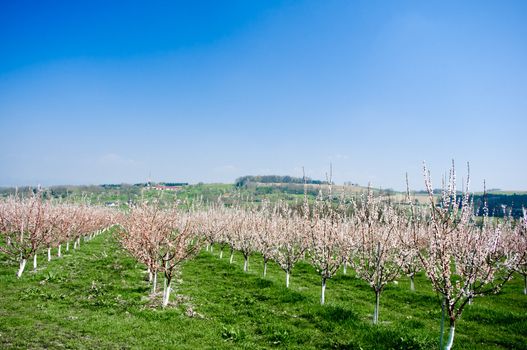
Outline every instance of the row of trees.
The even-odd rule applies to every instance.
[[[42,249],[47,249],[47,259],[51,261],[51,249],[56,247],[58,258],[62,253],[63,244],[68,252],[72,241],[74,250],[80,246],[82,237],[88,238],[100,232],[112,224],[114,213],[104,208],[83,204],[64,203],[43,199],[43,192],[37,192],[29,196],[14,195],[0,201],[0,251],[12,259],[19,261],[19,268],[17,272],[17,277],[21,278],[28,260],[33,259],[33,269],[37,270],[37,260],[38,252]]]
[[[483,216],[477,216],[468,188],[469,177],[461,197],[456,189],[456,174],[453,166],[440,194],[434,193],[430,176],[425,167],[425,180],[430,199],[428,206],[417,206],[409,193],[406,205],[394,204],[387,199],[369,192],[356,199],[335,198],[331,193],[321,194],[311,203],[305,198],[303,203],[263,203],[259,207],[225,206],[220,203],[198,207],[185,211],[177,207],[161,210],[156,206],[143,205],[132,209],[122,220],[123,231],[122,236],[123,245],[135,256],[149,267],[155,289],[157,272],[164,271],[166,284],[162,305],[167,305],[173,271],[182,261],[197,253],[199,242],[205,242],[208,251],[219,246],[219,256],[223,259],[224,249],[230,249],[230,263],[236,250],[244,256],[244,271],[248,270],[250,256],[257,251],[264,259],[263,276],[267,275],[267,263],[273,259],[285,272],[286,287],[290,287],[290,278],[293,267],[301,259],[309,260],[321,276],[321,305],[325,302],[326,283],[343,266],[345,274],[349,265],[357,276],[368,283],[375,295],[373,323],[378,323],[380,298],[385,286],[404,274],[408,275],[413,289],[413,278],[417,272],[424,271],[441,300],[443,315],[442,323],[449,321],[449,335],[444,347],[450,349],[453,343],[456,322],[466,305],[478,296],[497,292],[515,271],[526,277],[527,253],[527,213],[518,221],[509,216],[499,219],[490,217],[485,206]]]
[[[153,293],[157,293],[158,275],[164,274],[162,306],[168,305],[172,287],[180,265],[198,252],[203,242],[211,252],[214,246],[219,247],[219,256],[223,259],[224,249],[230,249],[230,263],[236,250],[244,256],[244,271],[248,270],[250,257],[257,251],[264,259],[263,275],[266,275],[268,261],[274,261],[284,270],[286,287],[290,287],[290,277],[294,266],[301,259],[309,260],[321,276],[321,304],[325,303],[326,284],[342,266],[345,274],[350,266],[356,276],[366,281],[375,295],[374,323],[378,322],[381,295],[387,284],[406,274],[412,282],[416,272],[423,271],[440,297],[443,314],[442,325],[448,319],[450,326],[445,348],[450,349],[453,343],[456,322],[466,305],[478,296],[497,292],[516,270],[524,277],[527,292],[527,211],[519,221],[507,215],[503,218],[490,218],[484,204],[482,216],[476,215],[472,198],[469,194],[469,177],[461,196],[456,189],[456,175],[453,165],[448,180],[444,182],[441,194],[434,193],[430,176],[425,166],[425,183],[430,198],[428,206],[417,206],[408,192],[406,205],[396,204],[369,191],[358,198],[337,198],[331,194],[331,185],[311,203],[305,195],[303,203],[265,202],[256,207],[244,207],[240,203],[228,206],[219,202],[207,205],[177,205],[163,208],[156,203],[145,203],[132,207],[126,214],[81,204],[69,204],[43,200],[40,194],[25,198],[14,196],[0,202],[0,230],[3,240],[0,250],[20,262],[18,277],[22,274],[27,260],[33,257],[36,269],[36,251],[45,247],[50,255],[51,248],[56,247],[60,255],[61,245],[73,241],[76,248],[83,236],[117,223],[122,246],[148,268]]]

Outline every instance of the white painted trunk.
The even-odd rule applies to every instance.
[[[267,261],[264,260],[264,265],[263,276],[266,277],[267,267]]]
[[[325,303],[325,298],[326,282],[326,278],[322,278],[321,295],[321,305],[324,305]]]
[[[214,250],[214,246],[212,245],[210,245],[210,253],[212,254]]]
[[[61,244],[59,244],[58,249],[57,256],[60,257],[61,257]]]
[[[152,289],[152,293],[154,294],[156,293],[157,283],[157,271],[154,271],[153,277],[153,281],[152,285],[153,285]]]
[[[17,277],[20,278],[25,268],[25,266],[27,261],[26,259],[22,259],[20,262],[20,267],[17,273]]]
[[[167,281],[165,276],[163,284],[163,290],[162,303],[163,303],[165,299],[166,293]]]
[[[171,290],[171,282],[168,282],[165,293],[163,301],[163,307],[166,307],[169,301],[170,294]]]
[[[147,270],[147,272],[149,277],[148,278],[148,282],[151,283],[153,278],[153,275],[151,270],[150,269],[149,267]]]
[[[208,253],[209,249],[209,244],[207,244],[206,246],[206,250]]]
[[[48,262],[51,261],[51,249],[49,246],[47,249],[47,254]]]
[[[245,256],[244,259],[244,272],[247,272],[248,268],[248,256]]]
[[[286,288],[289,288],[290,276],[289,271],[286,271]]]
[[[379,319],[379,308],[380,296],[380,292],[376,291],[375,294],[376,294],[376,298],[374,311],[373,320],[373,324],[377,324]]]
[[[343,270],[343,274],[347,275],[345,274],[347,274],[347,260],[344,261]]]
[[[37,268],[37,254],[36,251],[33,257],[33,268],[36,272]]]
[[[234,263],[233,262],[234,252],[235,251],[231,250],[230,260],[230,264]]]
[[[221,249],[220,252],[219,258],[222,259],[223,257],[223,249]]]
[[[524,294],[527,295],[527,275],[525,275],[524,278]]]
[[[70,243],[68,239],[66,246],[66,251],[69,251],[69,245]]]
[[[447,343],[445,346],[445,350],[449,350],[452,348],[454,339],[455,329],[455,324],[453,324],[451,323],[449,332],[449,336],[447,342]]]
[[[410,277],[410,287],[411,291],[415,291],[415,288],[414,277],[412,274]]]

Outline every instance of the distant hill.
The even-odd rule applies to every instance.
[[[289,184],[305,184],[303,183],[312,184],[327,184],[327,181],[318,180],[314,180],[310,178],[302,178],[289,176],[271,175],[260,175],[256,176],[249,175],[240,177],[235,180],[235,187],[241,187],[245,186],[249,183],[270,183],[278,184],[276,183]]]

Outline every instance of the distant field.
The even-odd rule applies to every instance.
[[[249,273],[242,272],[243,258],[236,253],[234,263],[230,265],[227,258],[219,259],[217,250],[213,253],[203,251],[194,259],[185,264],[173,303],[167,309],[160,309],[159,301],[153,302],[146,298],[150,287],[145,280],[145,267],[137,263],[120,249],[110,233],[106,233],[81,246],[80,250],[68,253],[47,263],[42,252],[39,270],[35,273],[29,271],[18,281],[15,276],[17,266],[0,257],[0,348],[13,349],[160,349],[254,349],[277,348],[300,349],[436,349],[439,335],[440,310],[437,296],[431,291],[428,281],[420,274],[416,281],[417,292],[410,292],[408,278],[401,278],[397,284],[390,284],[381,298],[380,326],[371,325],[374,295],[365,283],[341,272],[328,282],[327,305],[319,306],[320,277],[308,263],[300,263],[293,271],[290,290],[285,288],[284,274],[276,265],[270,264],[267,278],[262,278],[262,260],[257,254],[250,257]],[[515,277],[500,294],[478,299],[466,309],[457,325],[455,349],[527,349],[527,297],[522,294],[522,280]]]

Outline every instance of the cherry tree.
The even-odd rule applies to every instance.
[[[273,223],[269,228],[274,231],[271,235],[275,238],[274,243],[274,249],[272,249],[272,258],[286,274],[286,287],[289,288],[290,284],[290,276],[294,266],[303,256],[308,245],[304,222],[303,218],[293,211],[290,207],[282,203],[277,206],[277,210],[273,213]]]
[[[324,198],[321,190],[310,212],[306,195],[304,199],[304,224],[310,243],[309,248],[309,252],[312,264],[321,276],[321,297],[320,301],[323,306],[325,299],[326,281],[335,275],[343,261],[344,252],[347,244],[346,235],[343,228],[343,217],[339,208],[334,208],[333,203],[333,198],[331,192],[331,185],[329,185],[328,192],[328,197]],[[331,184],[330,179],[327,183]]]
[[[461,196],[457,196],[455,167],[452,161],[448,182],[444,183],[440,198],[436,203],[429,170],[424,165],[425,183],[429,198],[430,216],[426,246],[419,254],[422,264],[434,290],[441,296],[443,314],[449,317],[449,335],[444,349],[451,349],[454,339],[456,321],[461,315],[465,307],[474,297],[497,292],[510,277],[511,273],[507,267],[510,263],[503,248],[503,238],[504,234],[502,227],[489,224],[488,219],[484,216],[483,223],[478,224],[474,212],[473,203],[469,194],[469,176],[467,175],[466,185]],[[443,323],[442,321],[440,346],[443,347]]]
[[[527,296],[527,209],[523,208],[523,215],[514,228],[508,231],[506,247],[509,260],[514,262],[510,268],[522,276],[524,281],[524,288],[523,293]]]
[[[277,227],[278,222],[277,211],[281,204],[275,205],[273,209],[269,202],[265,200],[259,213],[258,223],[255,227],[256,250],[262,254],[264,266],[263,269],[263,276],[265,277],[267,273],[267,267],[268,261],[272,259],[277,246],[275,243],[277,239],[276,234],[278,232]]]
[[[162,261],[161,263],[163,245],[167,244],[166,240],[175,227],[175,218],[160,209],[159,205],[150,205],[144,203],[131,208],[129,213],[124,218],[121,224],[124,229],[120,231],[121,243],[126,250],[139,261],[143,263],[147,266],[149,276],[149,280],[152,284],[152,294],[156,294],[158,273],[162,268]]]
[[[166,213],[175,219],[175,226],[173,230],[169,232],[166,238],[166,244],[163,248],[162,257],[163,270],[165,275],[165,279],[163,299],[162,304],[165,308],[168,304],[170,296],[172,281],[175,275],[179,272],[179,268],[183,262],[196,255],[199,251],[201,243],[201,238],[197,233],[195,226],[195,221],[191,215],[175,208]]]
[[[19,269],[17,273],[17,277],[21,277],[26,265],[27,259],[35,255],[37,251],[42,245],[44,241],[48,223],[45,218],[47,205],[43,200],[39,191],[28,198],[21,198],[18,196],[11,197],[2,203],[3,208],[0,212],[4,228],[5,244],[0,246],[0,251],[15,259],[19,259]]]
[[[257,239],[256,235],[259,229],[259,216],[254,209],[237,209],[231,223],[232,236],[234,249],[239,250],[242,254],[244,258],[244,272],[248,272],[248,262],[250,254],[256,250],[257,244]]]
[[[393,206],[385,203],[382,197],[374,197],[370,188],[367,195],[363,197],[360,203],[354,202],[355,208],[354,227],[356,231],[356,237],[358,248],[352,261],[358,277],[368,282],[375,294],[375,304],[373,318],[373,323],[377,325],[379,318],[380,296],[387,284],[395,280],[400,275],[401,267],[406,259],[407,254],[401,246],[399,238],[405,227],[399,215]]]

